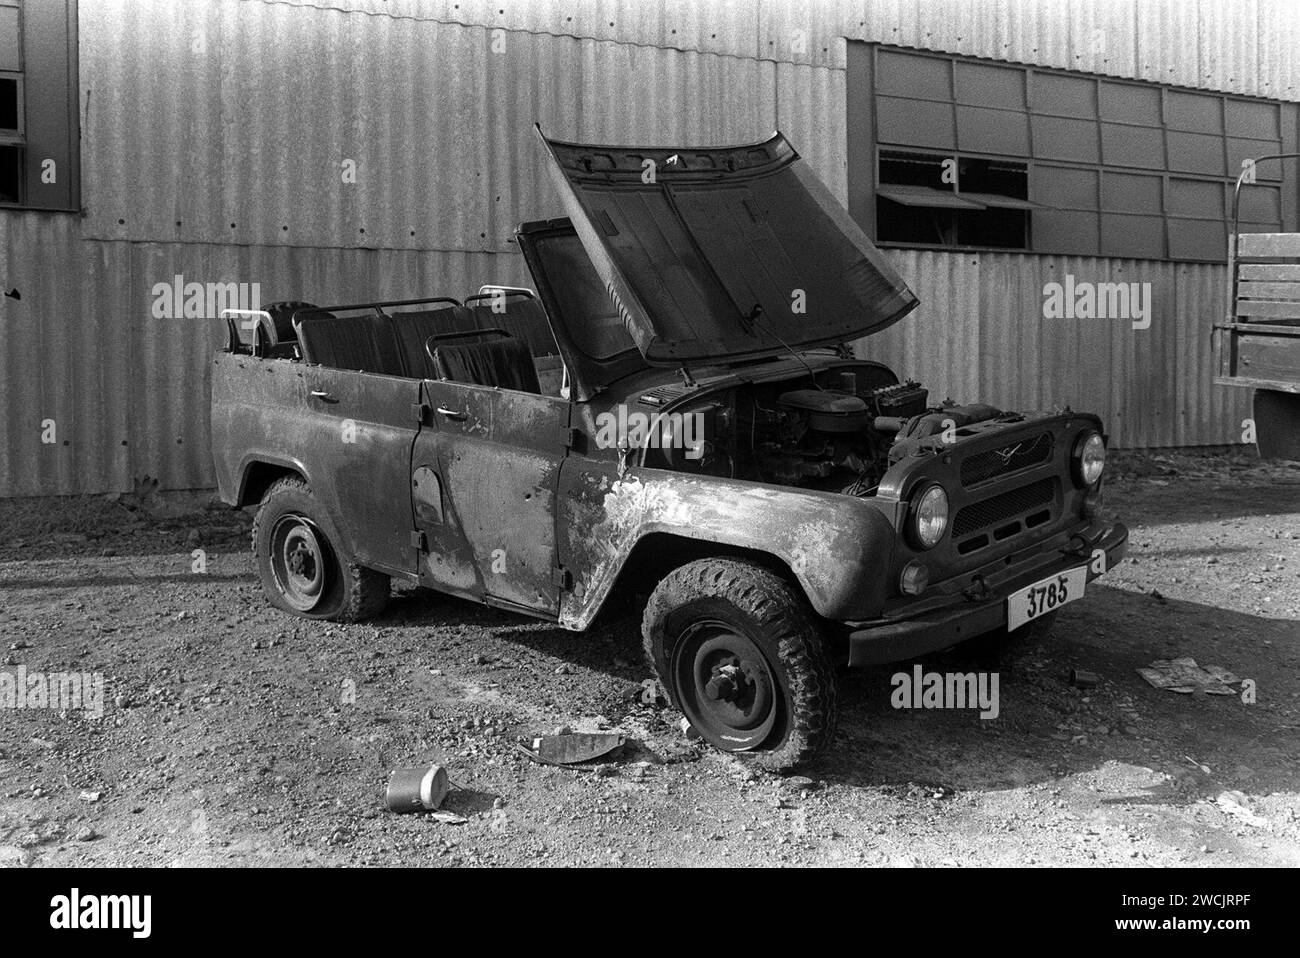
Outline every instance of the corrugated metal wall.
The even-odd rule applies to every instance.
[[[0,211],[0,284],[20,289],[22,301],[0,300],[0,496],[119,490],[147,473],[173,488],[208,486],[206,361],[217,335],[212,323],[150,318],[151,287],[178,274],[197,282],[259,282],[263,298],[341,299],[466,292],[482,282],[527,280],[509,237],[516,222],[561,211],[537,152],[532,123],[561,138],[619,141],[724,143],[755,139],[780,126],[841,199],[845,198],[845,37],[1297,100],[1295,56],[1300,17],[1292,3],[1122,0],[718,0],[550,0],[84,0],[79,9],[84,217]],[[1223,267],[1025,256],[907,252],[891,253],[925,304],[914,320],[866,346],[941,393],[1018,407],[1067,400],[1103,412],[1121,446],[1215,444],[1233,439],[1245,396],[1209,385],[1208,325],[1222,303]],[[1095,281],[1111,275],[1154,284],[1154,329],[1139,335],[1117,322],[1051,324],[1041,319],[1042,285],[1066,270]],[[39,442],[46,418],[58,423],[58,444]],[[343,163],[356,164],[356,183],[344,183]]]

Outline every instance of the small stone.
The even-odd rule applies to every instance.
[[[700,733],[691,723],[689,719],[683,717],[679,722],[679,727],[683,735],[689,740],[693,741],[700,738]]]
[[[88,803],[95,803],[99,802],[102,796],[102,792],[97,791],[82,790],[79,795],[79,800]]]
[[[102,837],[100,833],[88,826],[84,826],[77,832],[75,837],[77,841],[86,842],[90,842]]]

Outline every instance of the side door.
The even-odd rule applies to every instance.
[[[499,606],[557,617],[564,576],[556,561],[556,496],[560,466],[566,456],[570,403],[563,399],[510,390],[436,380],[424,380],[425,425],[417,437],[411,467],[417,529],[425,536],[425,552],[421,555],[420,576],[434,586]]]
[[[309,468],[314,492],[332,513],[358,563],[412,579],[416,570],[416,553],[412,546],[413,520],[408,481],[410,457],[420,424],[417,414],[421,384],[419,380],[307,365],[302,371],[309,414],[297,423],[298,435],[286,437]]]

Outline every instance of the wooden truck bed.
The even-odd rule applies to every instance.
[[[1230,259],[1231,305],[1225,322],[1215,325],[1217,368],[1215,383],[1300,394],[1300,233],[1239,233]]]

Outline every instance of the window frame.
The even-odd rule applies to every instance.
[[[1251,156],[1300,151],[1300,106],[1288,101],[871,42],[849,42],[847,140],[850,213],[881,247],[1150,259],[1175,262],[1225,262],[1231,186],[1240,170],[1231,166],[1243,149]],[[1027,167],[1028,201],[1046,208],[1041,231],[1039,210],[1030,210],[1027,248],[897,242],[877,239],[877,209],[881,154],[907,153],[1007,161]],[[976,108],[1020,116],[1025,151],[994,153],[963,147],[961,111]],[[1276,209],[1277,221],[1249,224],[1270,230],[1297,231],[1300,218],[1295,186],[1300,184],[1300,170],[1259,167],[1259,185],[1275,192],[1267,204]],[[1205,226],[1212,218],[1173,211],[1188,195],[1176,193],[1183,182],[1216,183],[1225,202],[1218,224],[1222,252],[1206,255],[1214,243]],[[1059,169],[1089,174],[1095,183],[1090,207],[1062,206],[1040,192],[1041,171]],[[1159,179],[1158,208],[1127,211],[1107,207],[1107,181],[1127,176]],[[1133,142],[1126,130],[1154,131],[1159,139],[1158,163],[1108,162],[1106,138],[1122,134],[1125,146]],[[885,97],[887,110],[904,101],[927,104],[921,115],[939,118],[943,108],[952,111],[940,130],[924,129],[919,137],[930,144],[906,140],[908,117],[887,116],[882,140],[880,100]],[[1222,175],[1198,170],[1170,140],[1214,136]],[[1159,217],[1159,249],[1151,242],[1136,251],[1122,247],[1132,234],[1113,225],[1116,216]],[[915,84],[882,80],[881,55],[928,59],[944,65],[940,70],[913,65]],[[1075,138],[1089,136],[1096,149],[1060,156],[1043,137],[1042,127],[1057,121],[1063,133],[1076,123]],[[970,96],[971,82],[982,71],[981,83],[999,87],[1011,99],[997,102]],[[1275,139],[1260,139],[1263,110],[1266,106]],[[1193,223],[1204,236],[1188,243],[1179,225]],[[1073,248],[1068,240],[1071,219],[1086,226]],[[1214,111],[1196,112],[1207,98],[1218,104]],[[1114,95],[1125,87],[1143,91],[1131,97]],[[1232,111],[1233,102],[1252,105],[1252,109]],[[1052,211],[1078,215],[1052,218]],[[998,78],[993,70],[1007,71],[1008,78]]]
[[[18,200],[0,202],[0,212],[29,210],[76,213],[81,211],[78,19],[78,0],[0,0],[0,7],[17,10],[19,63],[21,69],[0,71],[0,76],[18,79],[18,132],[0,134],[0,146],[16,149],[19,155]],[[54,159],[57,175],[54,183],[43,182],[43,163]]]

